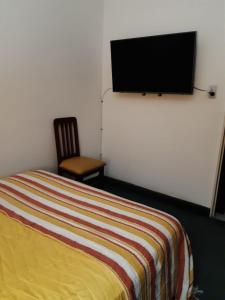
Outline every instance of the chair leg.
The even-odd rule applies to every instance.
[[[99,172],[99,177],[104,177],[104,166]]]
[[[63,176],[63,170],[60,168],[58,168],[58,174],[59,176]]]
[[[81,176],[76,175],[75,178],[75,180],[79,182],[83,182],[83,179],[85,179]]]

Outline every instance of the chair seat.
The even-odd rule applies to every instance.
[[[100,160],[90,158],[81,156],[77,156],[62,161],[60,165],[59,166],[60,168],[78,175],[83,175],[90,172],[97,171],[101,168],[105,166],[105,162],[104,162]]]

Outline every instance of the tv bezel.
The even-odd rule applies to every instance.
[[[197,31],[188,31],[186,32],[171,33],[165,34],[155,35],[139,37],[113,40],[110,41],[111,59],[112,80],[113,86],[112,91],[118,93],[127,93],[156,94],[161,94],[159,95],[166,94],[172,94],[189,95],[193,95],[194,91],[194,87],[196,68],[197,47]],[[129,41],[141,39],[147,39],[155,37],[163,37],[170,36],[188,34],[186,33],[190,33],[194,34],[193,55],[193,59],[192,64],[193,62],[192,78],[191,83],[192,87],[189,92],[166,91],[158,90],[160,91],[143,90],[118,90],[114,88],[114,80],[113,72],[112,43],[116,42],[125,41]]]

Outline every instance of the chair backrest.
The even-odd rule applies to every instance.
[[[59,164],[65,159],[70,158],[76,156],[80,156],[80,152],[79,141],[78,132],[77,119],[74,117],[68,117],[66,118],[58,118],[54,120],[54,125],[55,137],[57,153],[58,162]]]

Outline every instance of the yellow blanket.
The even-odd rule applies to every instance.
[[[63,244],[44,235],[9,218],[1,213],[0,218],[0,250],[1,257],[0,274],[0,300],[24,300],[41,299],[45,300],[80,299],[93,299],[97,300],[102,299],[126,299],[120,281],[113,272],[109,271],[108,268],[93,257],[82,252],[68,247]]]
[[[28,300],[32,299],[45,300],[82,300],[91,299],[96,300],[155,299],[165,300],[174,297],[181,300],[190,298],[192,290],[192,257],[187,237],[179,223],[175,218],[167,214],[87,186],[44,171],[33,171],[0,180],[0,299],[15,300]]]

